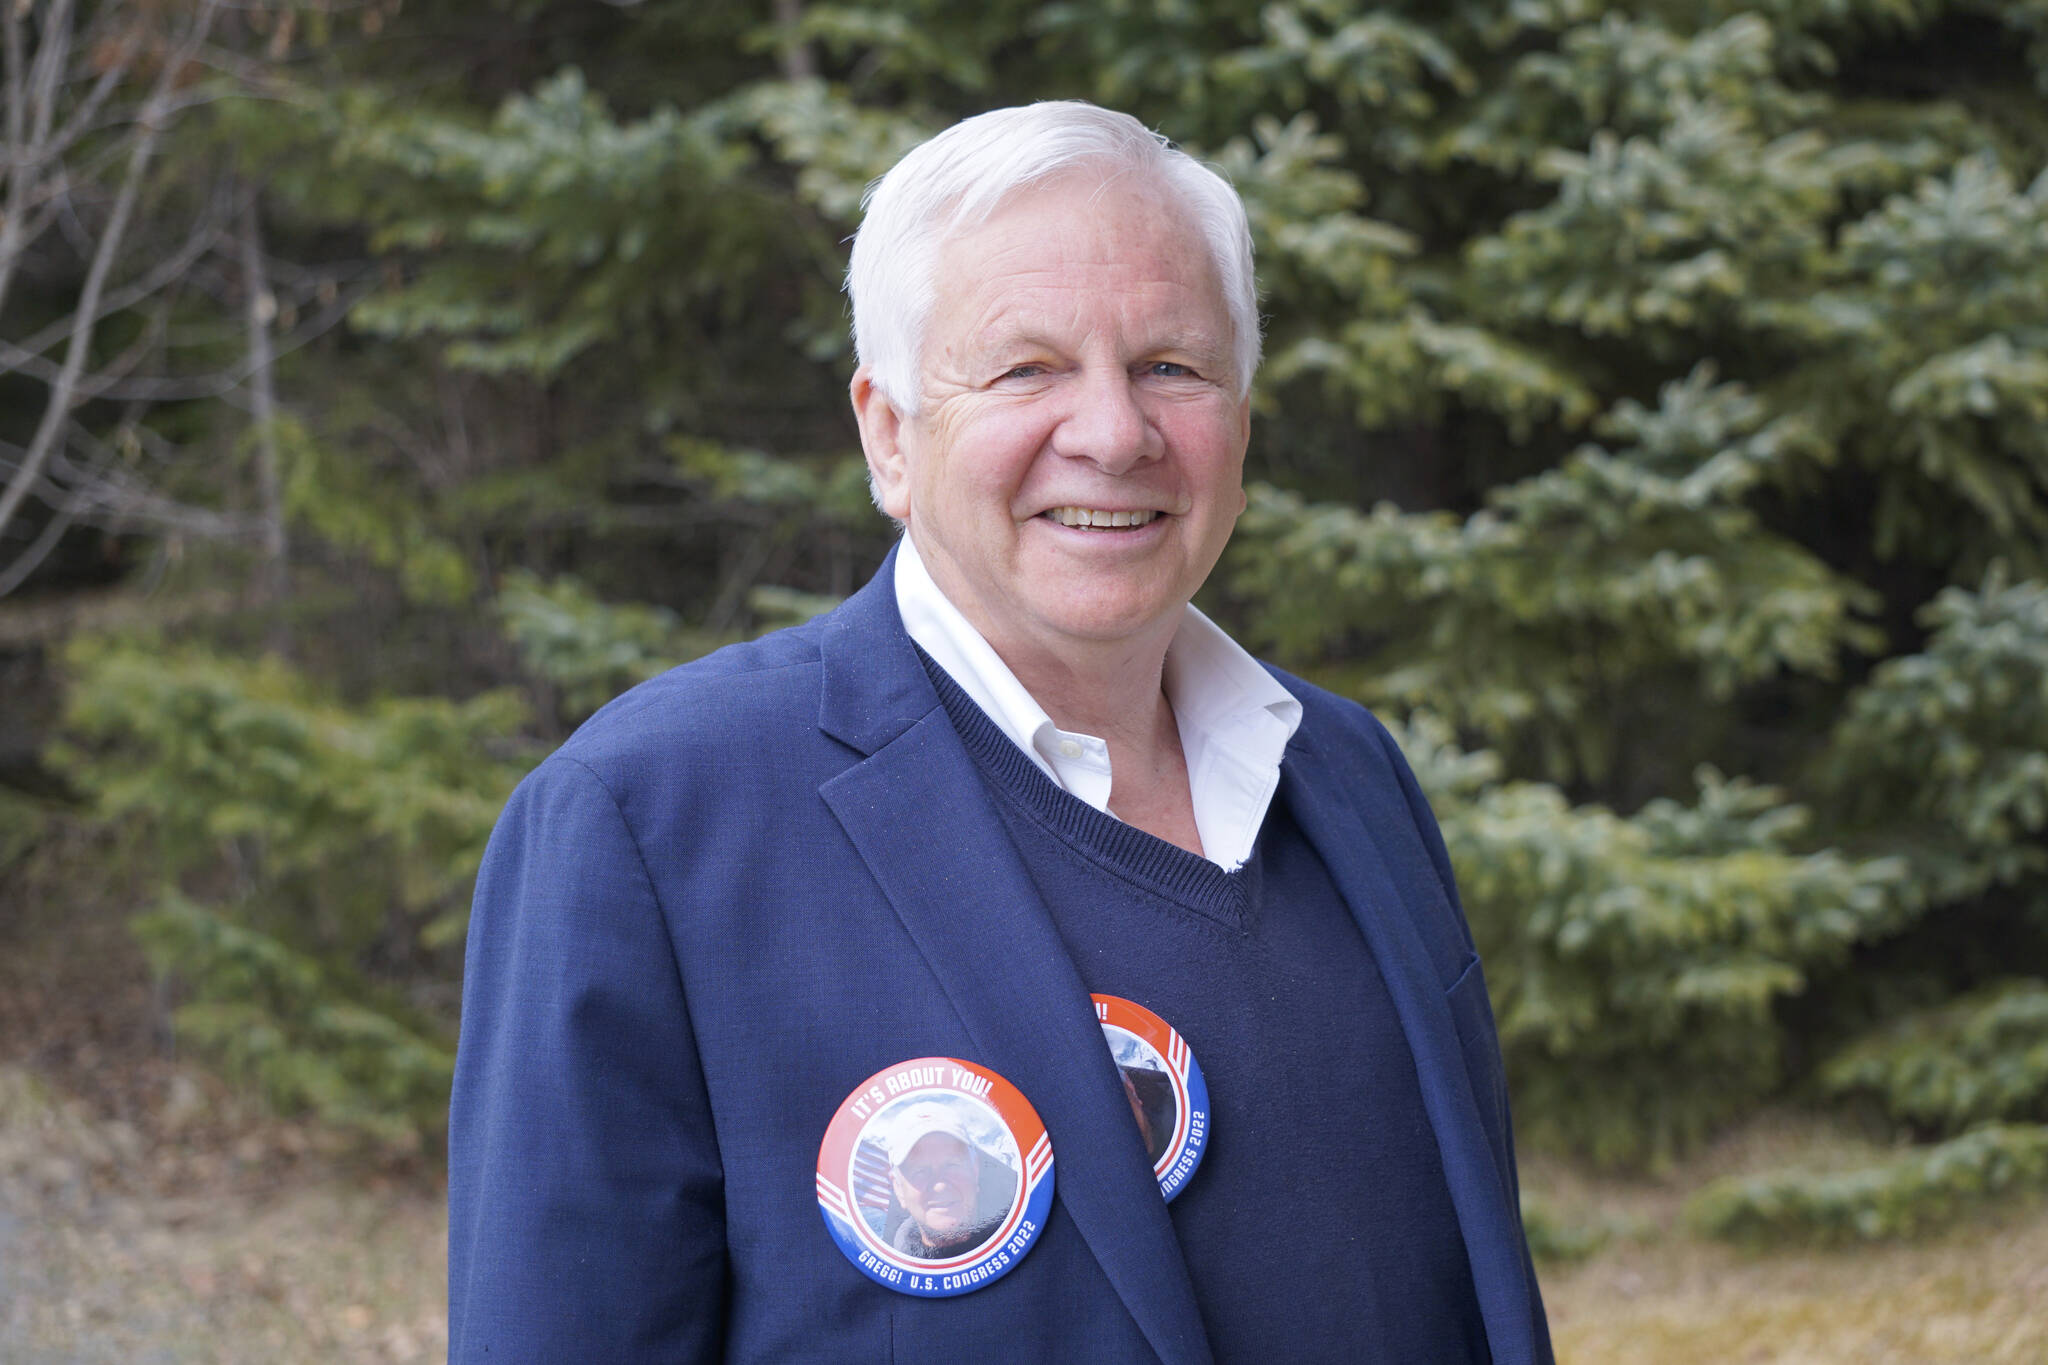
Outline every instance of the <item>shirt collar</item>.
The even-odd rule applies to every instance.
[[[973,702],[1056,781],[1060,779],[1036,744],[1039,738],[1058,728],[979,632],[942,592],[924,564],[908,532],[901,537],[896,559],[895,582],[899,611],[908,634],[968,695]]]
[[[1162,682],[1180,729],[1198,824],[1207,857],[1228,869],[1244,862],[1275,788],[1284,748],[1301,722],[1302,705],[1247,652],[1190,603],[1168,648]],[[1102,811],[1107,811],[1109,788],[1106,752],[1094,737],[1062,733],[977,629],[941,591],[906,532],[897,551],[894,586],[905,631],[1052,780]],[[1086,751],[1064,764],[1056,761],[1063,738],[1081,742]]]

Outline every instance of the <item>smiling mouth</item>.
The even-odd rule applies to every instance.
[[[1148,524],[1161,514],[1155,510],[1129,511],[1105,511],[1072,506],[1051,508],[1041,515],[1069,528],[1097,530],[1104,529],[1133,529]]]

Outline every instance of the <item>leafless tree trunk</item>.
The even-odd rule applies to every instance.
[[[795,81],[807,79],[815,74],[815,67],[810,47],[797,36],[797,28],[802,16],[802,0],[775,0],[774,9],[777,25],[785,32],[780,55],[784,79]]]
[[[257,581],[258,600],[273,606],[285,595],[287,569],[288,534],[282,495],[277,429],[278,410],[274,380],[274,348],[270,329],[277,312],[276,298],[269,285],[263,259],[257,193],[251,186],[240,211],[237,234],[241,259],[249,356],[251,416],[254,424],[256,481],[258,492],[262,565]]]

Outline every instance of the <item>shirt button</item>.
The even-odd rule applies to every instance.
[[[1082,747],[1077,741],[1070,739],[1064,739],[1059,742],[1058,749],[1062,756],[1070,759],[1080,757],[1083,751]]]

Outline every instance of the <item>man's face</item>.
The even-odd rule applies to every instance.
[[[897,1199],[933,1243],[943,1243],[964,1237],[973,1226],[978,1194],[978,1167],[966,1144],[949,1134],[933,1133],[920,1138],[892,1173]]]
[[[1085,173],[1024,191],[980,227],[945,244],[937,258],[937,300],[922,342],[920,412],[903,419],[857,374],[853,391],[883,510],[905,522],[936,582],[1002,655],[1067,658],[1077,642],[1167,642],[1183,607],[1213,568],[1243,507],[1242,464],[1248,437],[1249,403],[1237,396],[1231,324],[1206,247],[1175,199],[1129,176],[1108,183]]]

